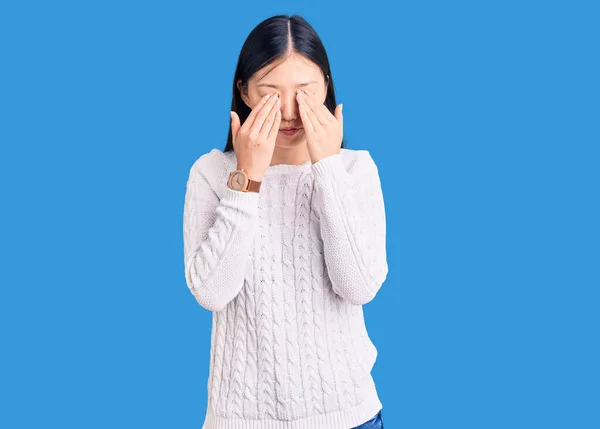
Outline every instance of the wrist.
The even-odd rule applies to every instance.
[[[236,169],[230,172],[227,182],[227,186],[231,189],[236,191],[247,192],[254,192],[258,193],[260,189],[261,185],[261,180],[254,179],[250,174],[251,174],[242,167],[236,167]]]
[[[239,170],[243,170],[248,178],[254,181],[262,181],[264,175],[250,168],[246,168],[242,165],[237,165],[236,169]]]

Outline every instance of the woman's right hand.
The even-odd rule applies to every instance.
[[[240,127],[240,119],[236,112],[231,112],[231,124],[233,145],[237,160],[237,169],[244,168],[249,178],[257,181],[261,181],[271,161],[281,120],[280,103],[278,95],[266,94],[252,110],[245,122]]]

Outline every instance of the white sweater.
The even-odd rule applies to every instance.
[[[345,149],[314,164],[309,161],[300,165],[274,165],[267,169],[259,193],[233,191],[226,186],[228,175],[238,164],[234,153],[214,149],[196,160],[190,170],[186,189],[183,221],[185,274],[187,285],[199,304],[212,312],[212,327],[207,409],[203,429],[350,429],[371,419],[382,408],[371,373],[378,352],[367,334],[362,306],[373,299],[389,272],[386,257],[386,221],[382,191],[377,167],[368,151]]]

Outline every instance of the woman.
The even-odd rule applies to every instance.
[[[184,250],[186,283],[199,304],[213,313],[207,412],[203,428],[236,429],[373,429],[383,427],[380,401],[370,372],[378,354],[366,331],[362,306],[373,299],[387,276],[384,202],[377,168],[368,151],[344,149],[342,105],[336,105],[333,81],[325,48],[313,28],[301,17],[277,16],[265,20],[250,33],[241,51],[234,77],[231,126],[225,151],[214,149],[198,158],[189,171],[184,206]]]

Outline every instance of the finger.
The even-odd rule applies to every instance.
[[[342,112],[343,108],[343,104],[339,104],[336,108],[334,112],[334,116],[340,124],[342,127],[343,130],[343,114]]]
[[[274,95],[261,107],[254,120],[252,124],[250,129],[250,133],[253,134],[259,135],[262,127],[267,117],[278,100],[278,96]]]
[[[260,137],[266,138],[270,131],[277,112],[280,110],[280,103],[279,98],[273,105],[269,113],[260,130]]]
[[[251,111],[243,125],[249,129],[251,128],[253,124],[256,117],[261,110],[261,109],[270,99],[272,94],[266,94],[257,104]]]
[[[315,128],[308,114],[308,108],[306,104],[301,95],[297,95],[300,113],[304,128],[307,135],[313,135],[315,132]]]
[[[231,121],[232,141],[235,144],[237,136],[240,126],[240,121],[239,117],[236,112],[232,111],[230,113]]]
[[[343,116],[342,112],[343,108],[343,104],[341,104],[336,107],[334,115],[338,122],[341,129],[341,137],[343,140]]]
[[[309,110],[313,110],[312,111],[320,124],[325,125],[331,122],[334,118],[328,108],[324,104],[319,102],[315,97],[315,96],[303,90],[304,98],[309,106]]]
[[[281,111],[277,109],[274,122],[269,133],[268,138],[270,141],[274,141],[276,138],[279,131],[279,129],[281,121]]]
[[[304,108],[305,114],[306,116],[309,120],[312,125],[313,130],[315,131],[321,127],[322,127],[322,125],[306,101],[307,96],[303,95],[299,96],[301,108]]]

